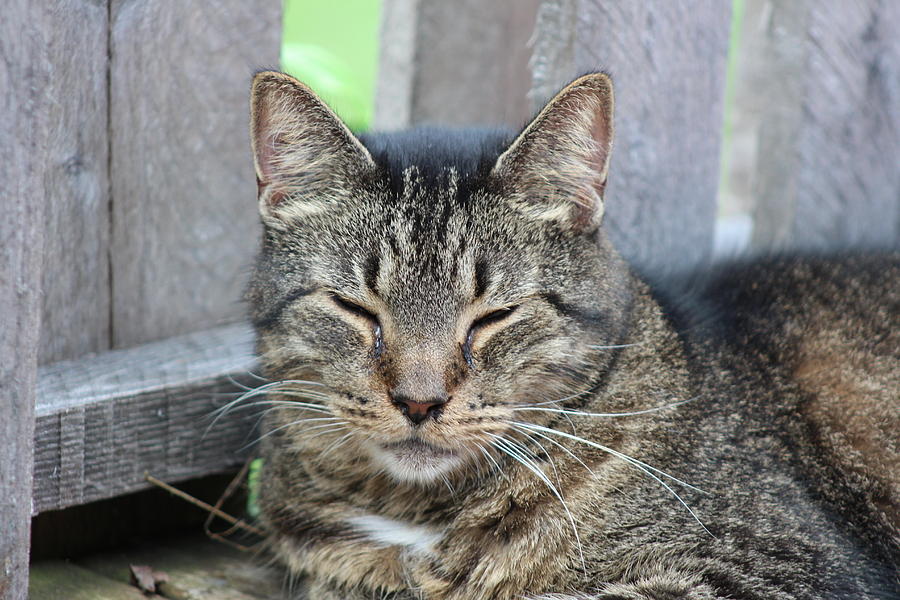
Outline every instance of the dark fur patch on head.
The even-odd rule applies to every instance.
[[[423,185],[446,185],[444,180],[449,169],[454,169],[460,179],[460,190],[466,190],[472,182],[482,183],[499,156],[513,139],[515,132],[500,128],[462,128],[452,129],[423,126],[399,132],[364,134],[360,136],[360,140],[370,152],[374,161],[386,176],[392,190],[396,195],[402,192],[404,170],[413,166],[417,168]]]

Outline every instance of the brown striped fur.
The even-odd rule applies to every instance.
[[[773,259],[729,266],[690,280],[689,293],[643,281],[611,247],[601,223],[612,138],[613,86],[604,74],[588,74],[564,88],[517,138],[501,131],[463,132],[428,130],[356,138],[306,86],[281,73],[263,72],[254,79],[252,124],[265,239],[248,295],[266,376],[272,379],[263,442],[262,510],[273,552],[298,576],[310,600],[384,598],[481,600],[532,599],[886,598],[898,596],[900,477],[900,381],[900,262],[896,253],[865,257]],[[403,414],[415,409],[426,417],[418,424]]]

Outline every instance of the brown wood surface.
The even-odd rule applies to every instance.
[[[154,572],[165,573],[168,578],[157,590],[161,597],[177,600],[275,600],[298,597],[289,593],[290,582],[279,568],[272,566],[266,555],[241,551],[201,536],[195,535],[164,541],[146,540],[118,551],[95,554],[77,558],[74,563],[55,560],[38,561],[34,564],[30,580],[31,600],[57,600],[61,598],[115,600],[146,598],[131,582],[130,565],[150,567]]]
[[[46,41],[52,70],[47,89],[47,117],[50,128],[46,181],[47,207],[45,221],[40,357],[42,363],[74,357],[108,348],[110,307],[109,262],[109,233],[107,83],[108,52],[107,43],[108,6],[106,2],[85,2],[81,0],[65,0],[46,4],[45,16],[49,34]]]
[[[190,334],[126,350],[111,351],[79,360],[63,361],[43,368],[39,371],[36,409],[34,475],[34,512],[58,509],[147,488],[146,472],[164,481],[173,482],[224,471],[243,462],[249,453],[240,449],[252,440],[251,431],[261,409],[235,411],[208,430],[211,412],[241,394],[238,381],[255,386],[252,335],[245,325],[235,325],[204,332]]]
[[[0,21],[0,599],[18,600],[27,596],[27,587],[32,484],[33,416],[39,335],[40,296],[47,151],[47,85],[50,68],[46,47],[47,39],[52,33],[42,4],[26,0],[12,0],[4,4]]]
[[[157,571],[165,572],[170,578],[166,591],[168,596],[186,600],[248,600],[262,598],[273,600],[284,598],[284,574],[278,569],[271,566],[267,556],[253,552],[243,552],[219,542],[198,536],[169,542],[148,544],[113,553],[97,555],[78,560],[79,565],[94,572],[121,582],[129,581],[129,565],[146,565]]]
[[[528,65],[530,54],[528,43],[533,31],[539,0],[500,0],[489,2],[474,0],[447,2],[443,0],[387,0],[384,5],[382,25],[382,43],[375,128],[391,129],[424,123],[458,125],[508,125],[516,128],[522,126],[532,114],[527,95],[532,81]]]
[[[217,3],[111,0],[111,171],[113,207],[111,252],[114,347],[125,347],[234,321],[244,313],[240,300],[246,270],[255,252],[259,236],[255,186],[248,137],[248,89],[253,70],[278,64],[281,3],[226,0]]]
[[[139,589],[122,582],[116,581],[85,568],[63,561],[44,561],[34,565],[31,573],[28,597],[32,600],[142,600],[148,598]]]
[[[758,249],[792,247],[810,249],[897,244],[900,234],[900,35],[900,3],[887,0],[863,0],[856,2],[802,0],[795,2],[767,2],[764,38],[761,49],[765,57],[754,81],[753,92],[766,100],[759,102],[759,137],[755,175],[754,246]]]
[[[539,11],[532,64],[534,77],[533,99],[537,108],[573,77],[592,70],[604,70],[612,74],[616,88],[616,136],[606,197],[606,225],[619,249],[636,264],[651,271],[671,270],[701,264],[709,259],[712,249],[719,169],[719,154],[726,61],[729,32],[730,3],[714,0],[611,2],[596,0],[544,0]]]

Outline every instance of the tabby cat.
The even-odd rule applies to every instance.
[[[606,74],[586,74],[563,89],[517,137],[502,131],[419,130],[356,137],[310,89],[284,73],[262,72],[252,86],[252,138],[265,238],[248,294],[265,375],[274,381],[255,393],[267,395],[260,505],[271,548],[305,588],[301,596],[314,600],[380,598],[479,600],[900,598],[900,257],[897,252],[865,257],[775,259],[733,266],[690,280],[686,293],[646,282],[616,253],[602,226],[605,187],[613,137],[613,87]]]

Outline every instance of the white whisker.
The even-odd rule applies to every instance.
[[[560,414],[577,416],[598,417],[622,417],[642,415],[680,406],[697,399],[697,396],[691,398],[656,407],[634,411],[626,412],[598,413],[570,409],[541,408],[534,405],[526,405],[514,408],[515,411],[535,411],[556,413]]]
[[[642,345],[642,343],[630,343],[628,344],[602,345],[588,345],[589,348],[597,350],[618,349],[633,347]]]
[[[576,522],[561,494],[546,475],[541,471],[539,467],[518,452],[515,447],[511,442],[504,437],[491,433],[486,433],[495,440],[491,443],[499,450],[503,452],[524,466],[541,480],[561,503],[572,526],[583,568],[586,569],[586,564]]]
[[[278,386],[289,385],[317,385],[325,387],[321,383],[302,380],[280,380],[254,388],[242,394],[237,398],[210,413],[214,418],[203,433],[204,438],[223,416],[245,401],[258,396],[274,393],[286,396],[325,400],[329,397],[325,393],[309,390],[304,390],[295,388],[279,389]],[[322,406],[306,403],[310,406]]]
[[[286,428],[300,424],[308,420],[300,419],[280,426],[264,434],[254,441],[244,446],[239,450],[244,450],[260,442],[264,439]],[[348,421],[340,421],[338,417],[332,418],[309,419],[312,420],[332,420],[339,421],[336,423],[328,423],[302,429],[305,432],[326,427],[336,427],[336,430],[341,428],[336,426],[348,425]]]
[[[479,449],[484,455],[494,466],[499,474],[504,475],[503,470],[499,464],[489,452],[488,450],[479,444],[476,444]]]
[[[715,537],[706,527],[699,518],[675,490],[659,477],[655,473],[663,476],[685,487],[704,494],[708,493],[703,490],[685,482],[657,468],[601,444],[549,428],[526,423],[509,422],[513,426],[517,425],[533,431],[540,431],[556,435],[579,442],[606,452],[625,461],[641,470],[665,487],[684,507],[703,529],[711,536]]]

